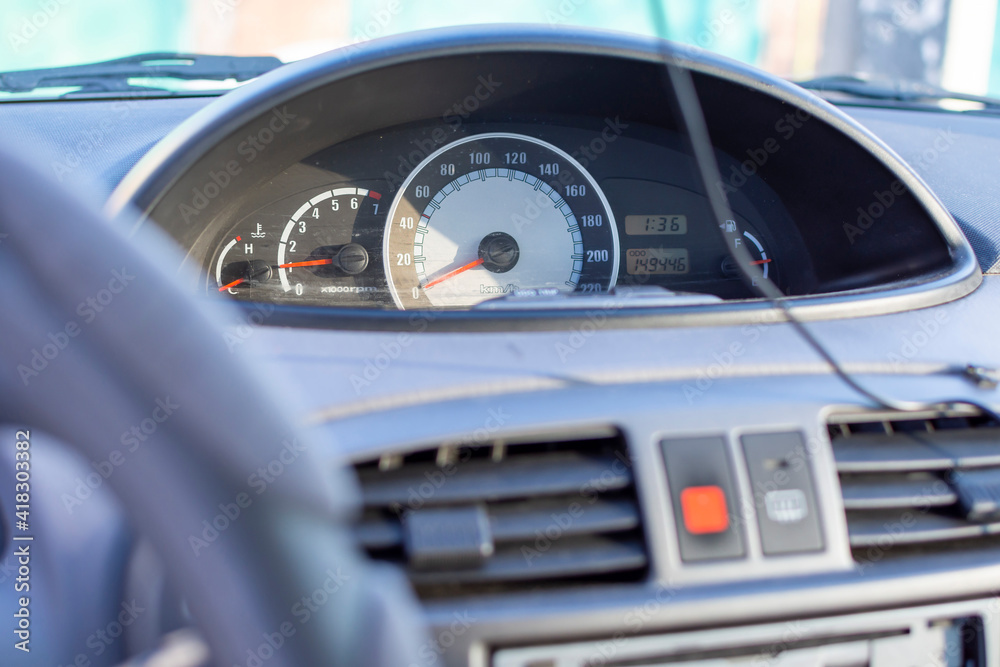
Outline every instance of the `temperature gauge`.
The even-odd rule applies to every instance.
[[[225,291],[235,296],[250,288],[255,288],[263,282],[270,280],[273,274],[273,268],[269,262],[254,255],[254,242],[252,234],[245,241],[242,235],[237,235],[224,246],[215,267],[215,276],[219,292]]]

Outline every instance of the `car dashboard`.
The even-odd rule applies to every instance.
[[[692,72],[727,198],[734,218],[716,220],[677,115],[658,42],[611,34],[507,27],[435,32],[363,45],[289,66],[218,99],[127,102],[119,129],[104,129],[100,152],[64,174],[71,183],[98,177],[109,211],[134,226],[155,225],[179,246],[178,272],[193,294],[233,304],[226,342],[283,391],[314,435],[322,465],[353,467],[362,498],[354,534],[369,556],[407,573],[434,633],[427,650],[447,665],[511,667],[684,664],[1000,665],[1000,624],[993,594],[1000,582],[1000,513],[976,495],[975,475],[996,475],[999,423],[973,405],[997,405],[995,384],[967,369],[1000,366],[994,335],[1000,287],[991,271],[1000,254],[990,158],[1000,131],[990,116],[831,106],[790,84],[705,53],[666,48]],[[46,139],[63,165],[115,101],[6,104],[0,114],[24,142],[37,137],[56,112],[75,119],[62,136]],[[889,411],[849,387],[791,322],[788,307],[848,373],[883,395],[959,405],[950,411]],[[780,308],[739,277],[730,249],[739,246],[787,298]],[[127,547],[132,568],[157,569],[135,556],[138,536]],[[114,577],[86,559],[78,566],[106,582]],[[150,627],[168,626],[170,614],[157,611]],[[85,512],[121,513],[95,503]]]

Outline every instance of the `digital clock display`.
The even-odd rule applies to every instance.
[[[687,233],[687,217],[683,215],[627,215],[624,220],[627,235],[681,235]]]
[[[640,248],[626,250],[626,270],[629,275],[651,275],[684,274],[689,271],[688,249],[684,248]]]

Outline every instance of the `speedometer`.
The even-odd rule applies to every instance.
[[[517,134],[492,133],[467,137],[434,152],[415,168],[399,190],[389,211],[384,238],[384,264],[392,297],[399,308],[462,308],[521,289],[591,292],[605,292],[615,285],[619,259],[617,227],[606,199],[592,176],[570,155],[545,141]]]

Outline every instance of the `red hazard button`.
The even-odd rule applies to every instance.
[[[680,497],[685,528],[690,534],[699,535],[719,533],[726,531],[729,526],[729,519],[725,494],[720,486],[706,486],[688,487],[681,492]]]

